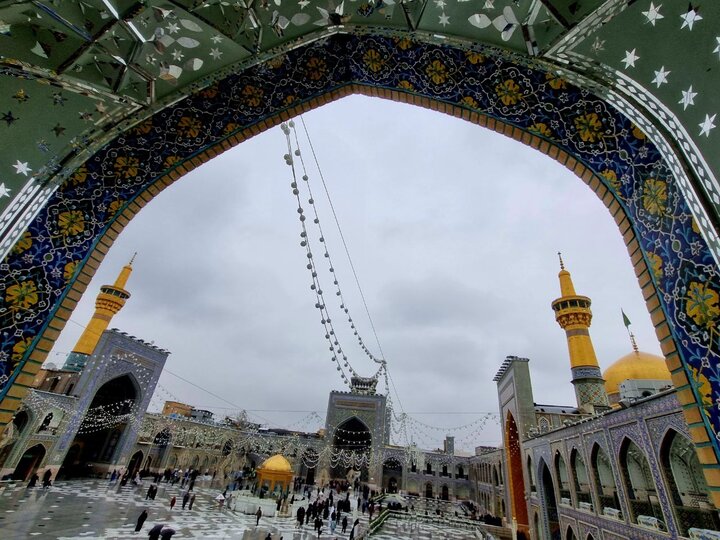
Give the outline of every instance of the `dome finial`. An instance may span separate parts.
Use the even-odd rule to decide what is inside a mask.
[[[561,270],[565,270],[564,263],[562,257],[561,252],[556,253],[558,254],[560,265]]]
[[[630,337],[631,343],[633,350],[636,354],[639,354],[639,351],[634,334],[631,331],[629,335]]]
[[[132,266],[133,263],[137,255],[137,252],[134,252],[133,256],[131,258],[130,263],[129,261],[128,266]]]

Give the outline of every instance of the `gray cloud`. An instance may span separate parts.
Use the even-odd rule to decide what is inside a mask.
[[[536,402],[572,404],[574,400],[564,335],[553,319],[550,303],[559,293],[556,251],[562,250],[579,292],[593,298],[594,321],[591,331],[602,367],[630,350],[620,315],[621,305],[631,318],[641,349],[660,352],[622,240],[602,203],[564,167],[514,141],[466,123],[425,110],[354,96],[305,115],[404,410],[418,412],[489,411],[498,409],[493,376],[506,354],[530,357]],[[278,128],[266,132],[194,171],[156,198],[127,228],[106,258],[50,358],[60,363],[90,317],[99,285],[110,282],[135,250],[140,252],[128,287],[133,296],[112,324],[172,351],[156,400],[175,398],[222,413],[232,404],[250,409],[271,409],[285,412],[255,411],[255,419],[281,425],[296,425],[312,409],[324,417],[328,391],[343,388],[325,342],[300,245],[297,208],[290,191],[291,173],[283,161],[285,139]],[[316,173],[311,170],[312,188],[346,301],[369,348],[379,353]],[[377,368],[358,348],[335,305],[338,335],[356,370],[369,375]],[[468,423],[473,415],[422,415],[419,420],[448,427]],[[499,427],[490,425],[483,433],[472,432],[475,441],[499,440]],[[176,378],[171,371],[225,398],[225,402]],[[421,435],[439,446],[445,428]],[[334,301],[329,274],[323,273],[323,286]]]

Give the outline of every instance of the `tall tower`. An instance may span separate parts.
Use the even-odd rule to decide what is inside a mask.
[[[576,294],[570,273],[565,268],[559,252],[561,270],[558,275],[561,289],[561,297],[552,302],[552,308],[555,313],[556,320],[566,333],[572,373],[572,382],[574,386],[578,407],[582,412],[592,414],[609,408],[609,403],[602,376],[589,332],[592,316],[590,308],[591,302],[590,298]]]
[[[134,254],[129,263],[122,268],[114,284],[101,286],[100,291],[96,299],[94,314],[72,351],[68,356],[62,369],[74,371],[82,371],[86,364],[88,359],[95,349],[103,333],[109,325],[112,319],[123,307],[130,294],[125,288],[127,282],[132,271],[132,266],[135,256]]]

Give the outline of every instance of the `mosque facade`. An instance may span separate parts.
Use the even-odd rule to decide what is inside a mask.
[[[560,273],[561,297],[551,303],[557,320],[566,333],[572,378],[577,403],[571,406],[543,405],[534,402],[528,359],[510,356],[506,359],[496,375],[500,415],[503,422],[503,444],[500,450],[489,450],[475,459],[471,470],[481,511],[504,518],[506,523],[516,523],[518,531],[532,539],[593,540],[605,539],[720,538],[720,518],[711,501],[699,458],[692,444],[692,424],[688,425],[663,358],[639,351],[632,338],[633,350],[601,372],[590,338],[590,299],[576,294],[569,272],[562,267]]]
[[[720,518],[711,501],[701,462],[692,442],[693,425],[687,423],[664,359],[639,350],[632,338],[632,351],[602,371],[588,331],[592,320],[591,299],[576,293],[571,275],[560,263],[560,297],[551,303],[555,318],[566,335],[576,404],[564,406],[535,403],[528,359],[508,356],[495,376],[503,437],[501,447],[477,447],[473,456],[456,455],[453,437],[447,436],[443,449],[427,450],[390,444],[390,414],[385,396],[376,392],[376,380],[353,376],[350,392],[330,392],[324,428],[315,433],[285,430],[265,430],[242,419],[212,420],[212,413],[178,402],[167,402],[162,413],[145,413],[169,352],[107,326],[130,295],[124,288],[133,267],[125,266],[114,284],[101,287],[94,316],[62,368],[48,367],[40,372],[0,449],[0,474],[22,480],[46,470],[59,477],[103,475],[116,468],[148,473],[190,469],[226,479],[243,470],[245,482],[253,484],[261,473],[271,478],[271,487],[288,486],[287,476],[302,484],[324,484],[333,479],[360,480],[378,491],[397,492],[437,501],[472,501],[481,515],[516,529],[519,536],[536,540],[720,538]],[[263,468],[269,457],[284,455],[282,482],[277,471]]]
[[[13,418],[13,428],[0,444],[0,476],[24,480],[38,472],[50,471],[53,478],[93,475],[101,475],[120,464],[136,467],[134,449],[140,427],[169,352],[117,329],[107,329],[113,317],[131,295],[124,288],[132,270],[132,262],[124,267],[113,285],[103,285],[97,299],[94,315],[61,369],[51,365],[39,371],[21,408]]]

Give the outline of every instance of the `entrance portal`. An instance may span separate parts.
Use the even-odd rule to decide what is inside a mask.
[[[46,453],[45,446],[38,444],[26,450],[17,465],[13,474],[13,478],[18,480],[25,481],[29,480],[32,475],[36,473]]]
[[[348,471],[352,469],[360,470],[360,481],[367,482],[369,477],[368,464],[368,459],[372,442],[372,435],[368,427],[356,417],[352,417],[341,424],[336,428],[333,443],[334,455],[331,470],[332,479],[346,479]]]
[[[88,476],[104,473],[95,465],[115,463],[119,457],[117,453],[128,425],[128,420],[138,399],[139,392],[129,375],[124,375],[109,381],[100,387],[94,397],[79,428],[73,444],[78,446],[80,450],[73,462],[65,461],[68,465],[67,474],[74,476]],[[115,423],[109,423],[105,419],[108,415],[106,411],[111,409],[113,417],[117,419]]]

